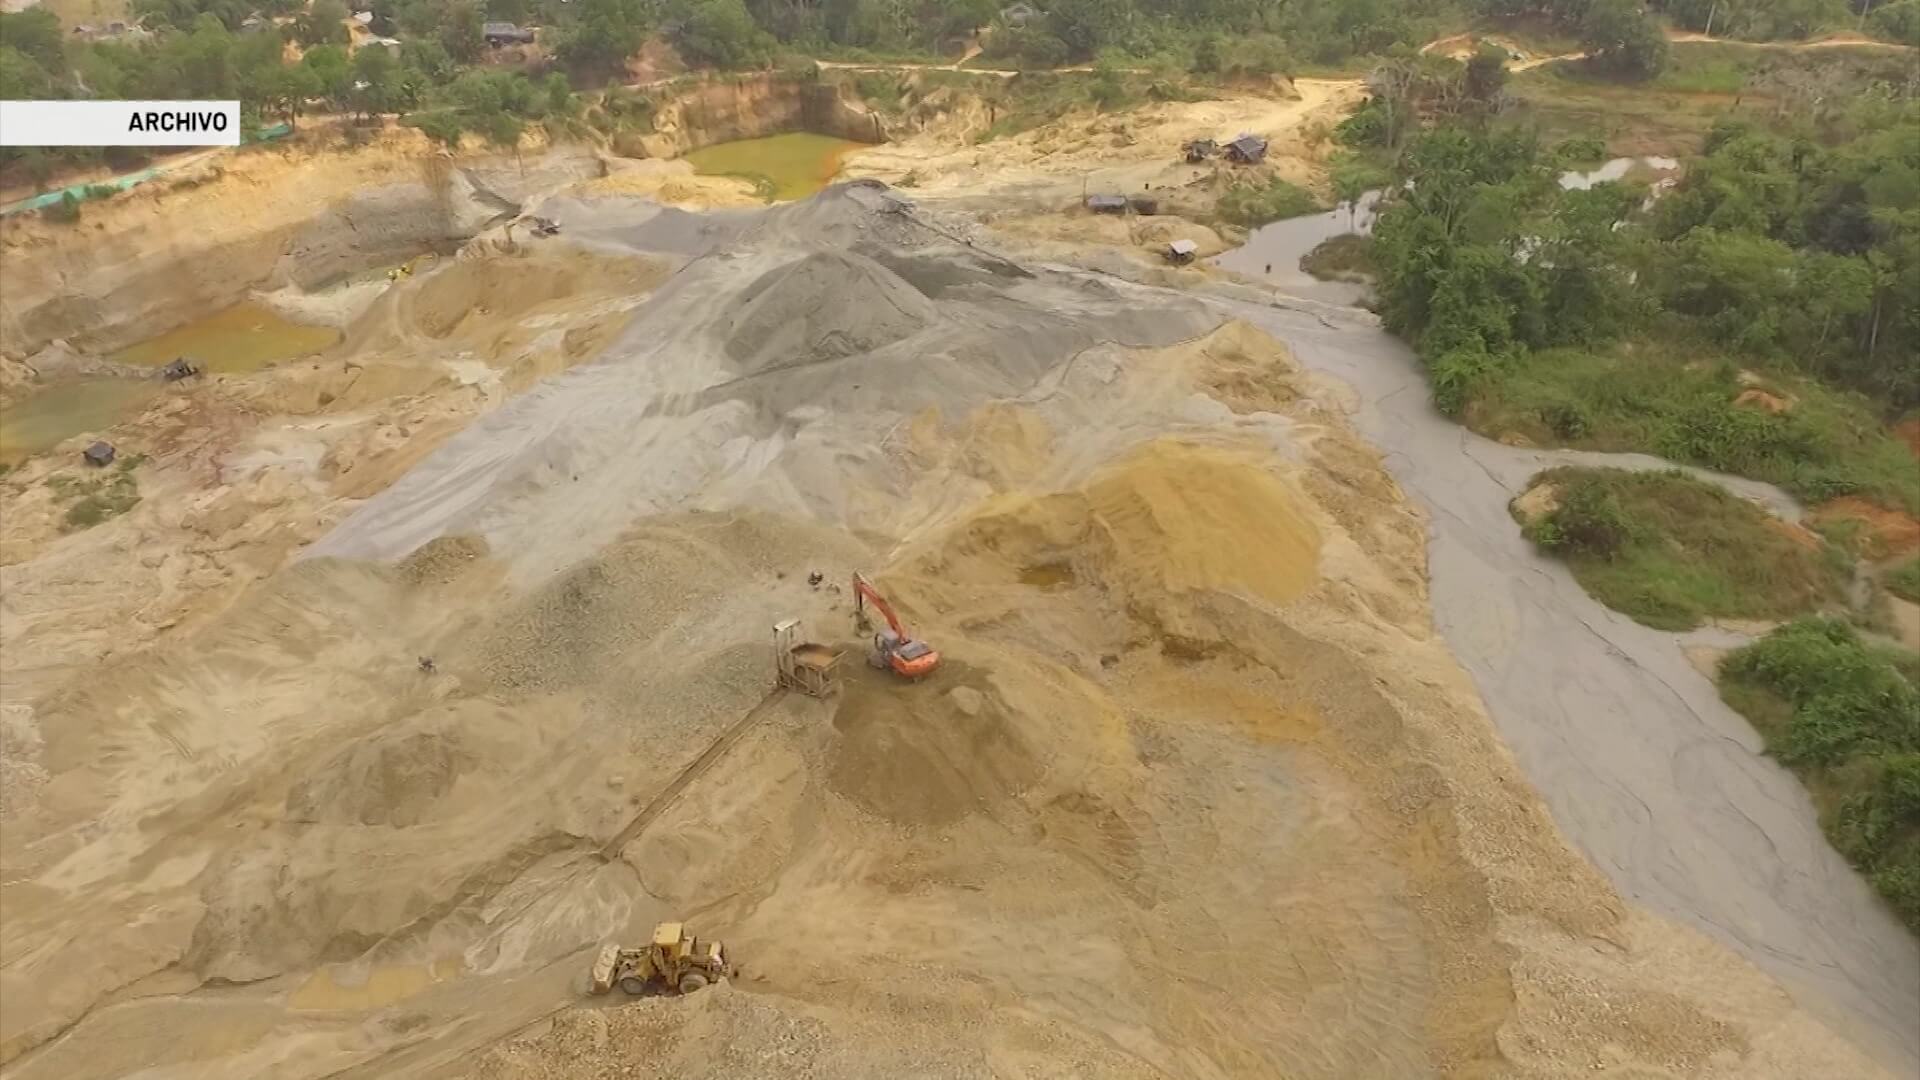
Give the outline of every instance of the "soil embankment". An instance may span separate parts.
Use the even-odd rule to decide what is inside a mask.
[[[0,350],[26,357],[56,338],[97,353],[142,341],[247,298],[250,291],[288,286],[310,291],[367,270],[397,265],[424,252],[449,252],[532,194],[605,171],[596,155],[582,148],[451,156],[411,129],[393,129],[356,148],[331,145],[264,147],[219,156],[110,200],[87,204],[78,225],[64,225],[21,214],[0,224],[0,256],[7,264],[6,288],[0,291]]]
[[[712,144],[798,131],[803,131],[866,143],[883,143],[888,135],[883,121],[834,84],[773,74],[704,78],[689,85],[675,83],[669,100],[654,114],[652,133],[620,139],[616,148],[635,157],[673,158]]]

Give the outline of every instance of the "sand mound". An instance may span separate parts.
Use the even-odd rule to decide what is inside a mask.
[[[403,734],[382,733],[349,748],[294,787],[286,802],[288,819],[296,822],[405,826],[419,824],[437,800],[450,791],[458,775],[473,764],[473,757],[461,747],[457,733],[416,732]]]
[[[1293,599],[1316,580],[1319,534],[1294,494],[1257,458],[1231,451],[1174,442],[1158,442],[1096,478],[1087,489],[1089,509],[1115,551],[1114,571],[1124,580],[1156,583],[1170,592],[1242,588],[1277,604]]]
[[[980,672],[948,660],[938,683],[908,684],[864,666],[851,670],[833,719],[839,737],[830,774],[831,787],[860,806],[896,824],[940,826],[1000,804],[1030,785],[1043,770],[1038,750],[1029,743],[1011,706]]]
[[[1080,491],[999,504],[966,526],[960,540],[927,559],[926,568],[967,580],[1017,579],[1041,585],[1087,578],[1136,598],[1209,590],[1242,591],[1278,605],[1295,599],[1316,580],[1320,537],[1299,496],[1256,455],[1249,451],[1160,439],[1095,474]]]
[[[739,310],[724,329],[726,353],[751,371],[819,363],[877,349],[904,339],[934,323],[938,313],[925,296],[876,261],[848,252],[824,252],[811,255],[763,275],[741,294]]]
[[[484,539],[471,536],[448,536],[435,539],[417,549],[398,564],[400,578],[411,584],[445,584],[462,576],[477,566],[490,553]]]

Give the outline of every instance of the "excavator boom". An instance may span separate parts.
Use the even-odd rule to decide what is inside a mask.
[[[853,587],[856,597],[856,610],[863,602],[870,602],[880,613],[898,639],[902,641],[910,640],[911,636],[890,605],[884,598],[864,576],[856,572],[853,576]]]

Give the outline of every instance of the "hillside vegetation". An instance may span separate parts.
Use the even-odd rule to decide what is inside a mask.
[[[1843,622],[1814,618],[1793,623],[1728,656],[1719,667],[1722,697],[1750,720],[1765,739],[1769,752],[1804,778],[1820,812],[1822,823],[1834,846],[1868,877],[1908,926],[1920,932],[1920,692],[1920,660],[1910,654],[1868,645]]]
[[[1498,435],[1492,426],[1609,449],[1634,449],[1778,482],[1810,501],[1857,493],[1894,508],[1920,509],[1920,472],[1880,421],[1920,401],[1920,309],[1901,298],[1920,295],[1920,109],[1906,88],[1880,86],[1824,114],[1796,113],[1769,125],[1738,121],[1717,125],[1679,185],[1649,205],[1644,189],[1620,182],[1567,191],[1554,181],[1561,161],[1531,133],[1464,117],[1409,136],[1394,162],[1404,185],[1382,209],[1373,234],[1381,313],[1387,325],[1413,343],[1427,365],[1436,406]],[[1786,393],[1747,394],[1769,378]]]
[[[1565,560],[1581,585],[1604,604],[1657,629],[1686,630],[1713,618],[1772,619],[1808,613],[1843,597],[1844,563],[1809,534],[1782,525],[1763,510],[1715,486],[1679,472],[1638,473],[1612,469],[1556,468],[1533,478],[1534,496],[1549,504],[1530,520],[1516,503],[1527,536],[1542,549]]]

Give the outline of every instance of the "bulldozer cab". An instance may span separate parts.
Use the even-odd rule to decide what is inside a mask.
[[[657,964],[662,971],[672,971],[686,954],[686,939],[683,924],[678,922],[665,922],[657,925],[653,933],[652,946]]]

